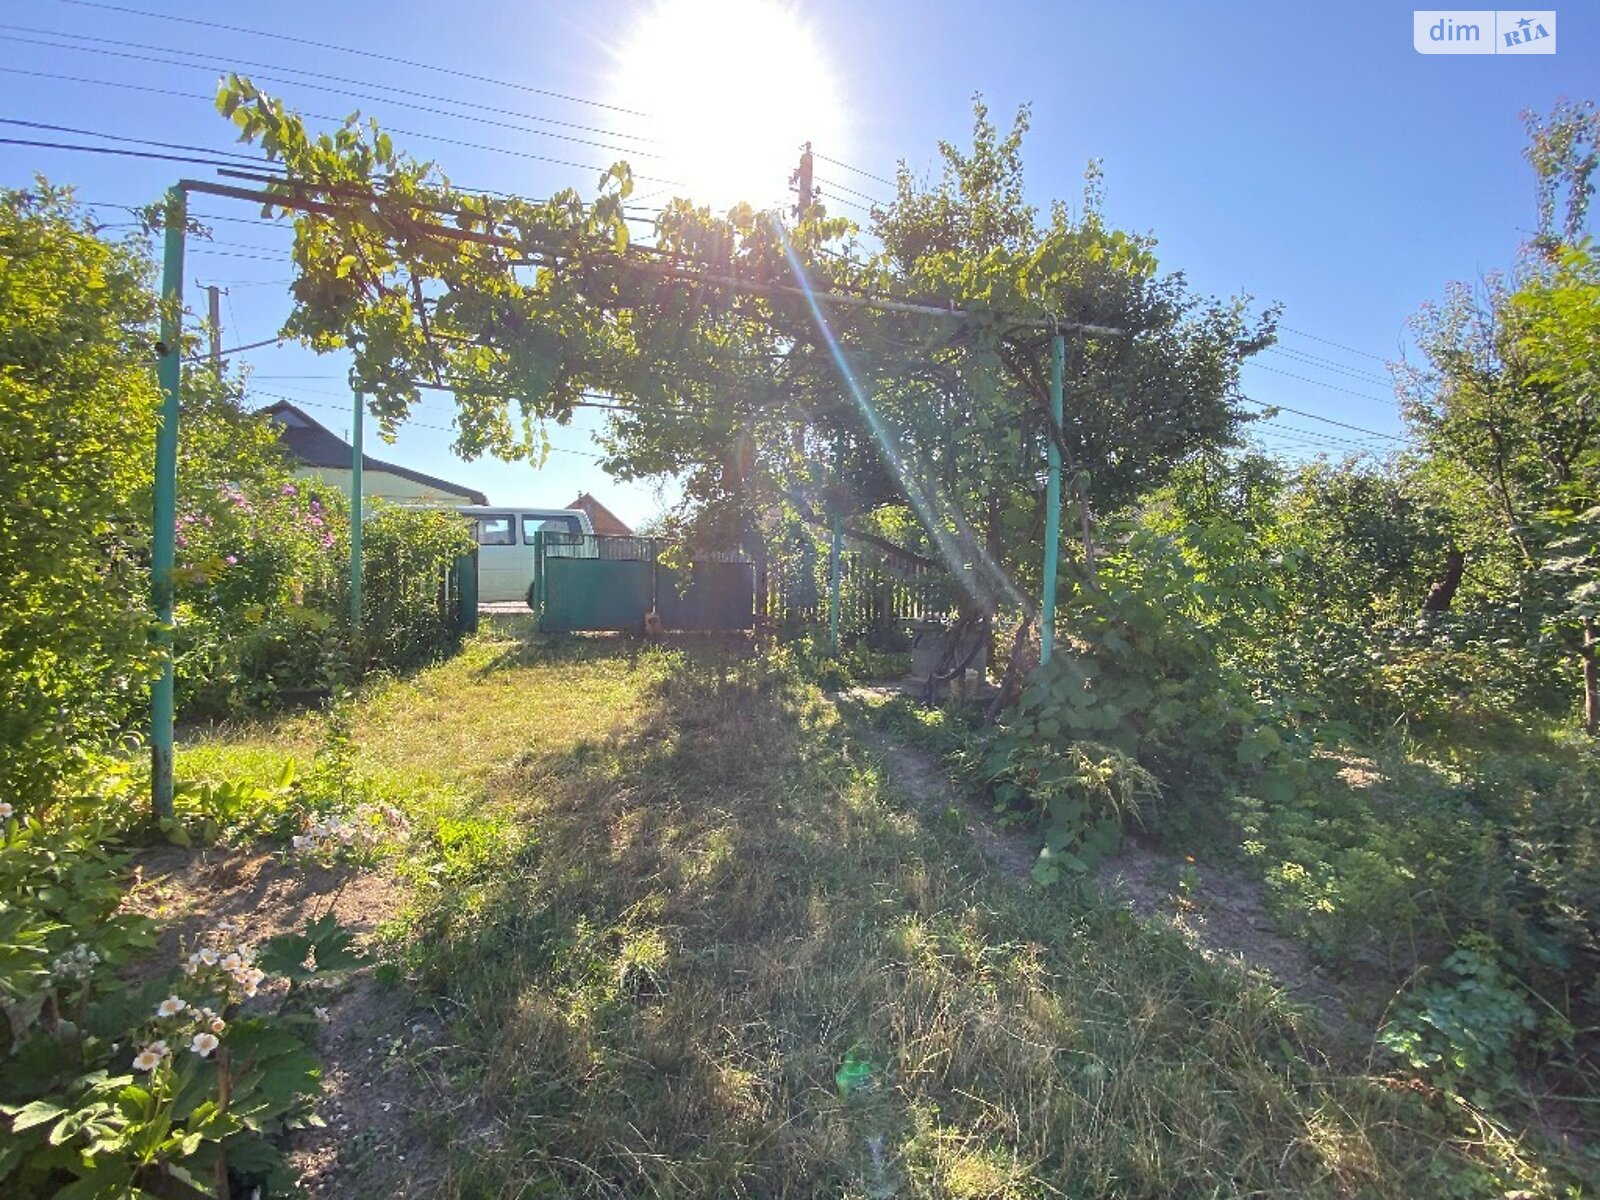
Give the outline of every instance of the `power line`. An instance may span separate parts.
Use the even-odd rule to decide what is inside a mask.
[[[601,174],[606,168],[510,148],[466,141],[445,136],[384,125],[386,133],[485,151]],[[211,105],[215,97],[125,82],[0,66],[0,72],[38,78],[134,91],[196,101]],[[663,184],[671,188],[685,188],[684,182],[636,173],[632,177],[637,181]],[[297,112],[298,117],[341,125],[344,119],[324,113]],[[457,190],[481,192],[486,195],[505,195],[485,189],[462,189]]]
[[[645,158],[662,158],[657,153],[599,142],[574,135],[530,128],[525,125],[449,111],[410,101],[368,94],[263,73],[254,77],[268,82],[320,91],[360,101],[396,105],[429,114],[495,126],[537,136],[556,139]],[[0,34],[0,40],[16,43],[131,60],[200,71],[228,71],[227,65],[205,65],[125,51],[103,49],[98,47],[45,41],[8,34]]]
[[[1380,356],[1294,328],[1285,326],[1279,326],[1280,330],[1350,352],[1349,353],[1387,363],[1388,360]]]
[[[1309,377],[1282,370],[1259,363],[1250,364],[1261,370],[1267,371],[1304,382],[1357,397],[1372,402],[1385,404],[1392,403],[1391,399],[1374,396],[1370,394],[1356,391]]]
[[[841,196],[832,196],[831,199],[838,203],[855,209],[870,216],[873,212],[873,209],[860,203]]]
[[[219,286],[234,288],[269,286],[287,286],[297,281],[293,279],[267,281],[253,280],[215,280],[209,281]]]
[[[1270,346],[1265,348],[1265,352],[1283,356],[1297,363],[1360,381],[1386,386],[1392,385],[1392,379],[1356,368],[1351,368],[1321,357],[1302,353],[1292,349],[1279,346]]]
[[[249,394],[288,402],[298,406],[309,407],[339,413],[347,416],[352,415],[349,405],[338,405],[262,389],[250,388]],[[415,429],[455,434],[458,429],[405,420],[400,428]],[[602,462],[606,456],[572,448],[553,446],[547,447],[551,452],[574,455]]]
[[[865,170],[829,156],[813,151],[813,157],[851,171],[864,177],[884,184],[891,187],[897,186],[894,181],[872,173]]]
[[[0,138],[0,145],[11,145],[67,151],[94,153],[105,155],[177,162],[195,165],[226,168],[237,166],[237,162],[220,161],[195,157],[111,147],[89,146],[30,139],[10,138]]]
[[[1363,441],[1341,437],[1295,426],[1275,423],[1277,418],[1268,418],[1268,422],[1273,433],[1281,432],[1287,434],[1297,435],[1306,440],[1311,440],[1366,449],[1371,449]]]
[[[276,337],[261,340],[225,349],[220,352],[222,358],[252,350],[280,344],[285,340],[281,335]],[[195,363],[205,361],[209,358],[209,352],[186,357],[183,361],[187,363]]]
[[[1238,399],[1265,409],[1271,408],[1374,437],[1404,443],[1407,439],[1323,416],[1307,411],[1276,403],[1265,402],[1250,396],[1240,395]]]
[[[376,82],[256,60],[229,57],[230,63],[279,71],[392,92],[540,123],[640,142],[654,143],[657,139],[613,129],[557,119],[517,110]],[[1,29],[121,47],[127,49],[145,50],[197,59],[205,59],[204,53],[172,47],[157,46],[120,39],[105,38],[71,32],[0,23]]]
[[[59,125],[13,118],[0,117],[0,124],[15,126],[50,132],[65,133],[133,144],[146,145],[164,149],[181,150],[221,157],[234,158],[254,166],[271,166],[270,161],[263,156],[209,148],[190,144],[176,143],[106,133],[70,126]]]
[[[817,177],[815,182],[835,189],[865,200],[878,207],[887,207],[886,203],[870,195],[851,188],[829,179]]]
[[[634,109],[550,90],[377,52],[304,38],[272,31],[260,30],[88,0],[57,0],[61,3],[214,29],[232,33],[273,39],[331,51],[359,56],[503,87],[634,116],[647,118],[649,114]]]
[[[283,260],[283,255],[258,255],[228,251],[209,249],[206,243],[201,243],[187,248],[186,253],[193,255],[202,254],[211,257],[226,258],[250,261],[256,261],[281,264]]]

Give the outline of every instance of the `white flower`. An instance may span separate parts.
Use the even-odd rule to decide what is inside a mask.
[[[207,1057],[220,1045],[219,1040],[213,1033],[201,1032],[194,1036],[190,1048],[193,1052],[201,1057]]]
[[[332,1019],[328,1009],[322,1006],[314,1006],[312,1012],[318,1021],[325,1024],[331,1023]]]
[[[168,1053],[167,1043],[163,1040],[157,1040],[148,1044],[138,1053],[133,1061],[133,1066],[136,1070],[147,1071],[153,1070]]]
[[[226,1025],[224,1019],[214,1016],[209,1020],[209,1027],[212,1033],[219,1034],[225,1029]]]
[[[86,980],[92,975],[94,967],[100,963],[100,955],[81,942],[74,945],[71,950],[55,959],[52,965],[52,973],[55,978],[62,980]]]
[[[10,819],[14,814],[15,810],[13,805],[8,802],[0,801],[0,820]]]
[[[222,958],[220,964],[225,971],[236,972],[244,965],[244,960],[237,952],[233,952]]]
[[[192,953],[188,958],[183,967],[185,973],[192,976],[197,973],[201,966],[214,966],[218,961],[219,956],[216,950],[206,947]]]
[[[170,1017],[178,1014],[188,1007],[187,1002],[175,995],[170,996],[158,1004],[156,1011],[159,1017]]]

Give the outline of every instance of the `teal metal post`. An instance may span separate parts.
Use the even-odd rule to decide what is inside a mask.
[[[478,610],[477,556],[475,552],[458,557],[456,561],[456,583],[459,609],[458,616],[458,631],[464,634],[475,634],[479,629]]]
[[[534,567],[533,583],[529,601],[530,608],[535,612],[535,629],[542,629],[543,616],[545,604],[545,532],[539,529],[534,536]]]
[[[840,611],[842,576],[842,518],[836,507],[832,517],[831,538],[829,619],[832,653],[837,656],[840,649]]]
[[[179,427],[182,351],[182,301],[186,208],[186,195],[180,186],[169,189],[166,200],[160,339],[157,346],[157,375],[162,397],[161,420],[156,434],[151,547],[152,597],[156,620],[155,643],[160,659],[160,672],[153,685],[151,700],[152,808],[158,819],[173,816],[174,670],[172,654],[172,636],[175,547],[177,453]]]
[[[354,394],[352,436],[352,462],[350,492],[350,601],[353,639],[359,637],[362,624],[362,516],[364,403],[362,395],[358,392]]]
[[[1064,421],[1064,337],[1058,330],[1052,338],[1051,349],[1050,401],[1053,428],[1048,443],[1048,479],[1047,488],[1044,574],[1041,599],[1041,664],[1049,662],[1053,650],[1061,513],[1061,451],[1058,439]]]

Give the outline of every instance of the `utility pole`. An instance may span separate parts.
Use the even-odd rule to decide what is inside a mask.
[[[808,140],[803,146],[799,165],[791,176],[790,185],[798,193],[798,202],[794,210],[796,220],[804,222],[815,202],[812,144]]]
[[[220,307],[221,288],[216,285],[208,285],[204,288],[208,294],[208,317],[210,340],[210,359],[214,375],[220,380],[222,376],[222,333]]]

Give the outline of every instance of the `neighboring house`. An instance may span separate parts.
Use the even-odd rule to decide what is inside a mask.
[[[349,494],[353,447],[303,411],[289,402],[280,402],[258,411],[278,424],[280,441],[294,465],[296,478],[320,480],[330,488]],[[378,498],[401,503],[442,506],[485,505],[489,502],[483,492],[362,454],[362,497]]]
[[[606,507],[587,492],[583,492],[566,508],[583,511],[588,514],[595,534],[607,536],[632,536],[632,530]]]

